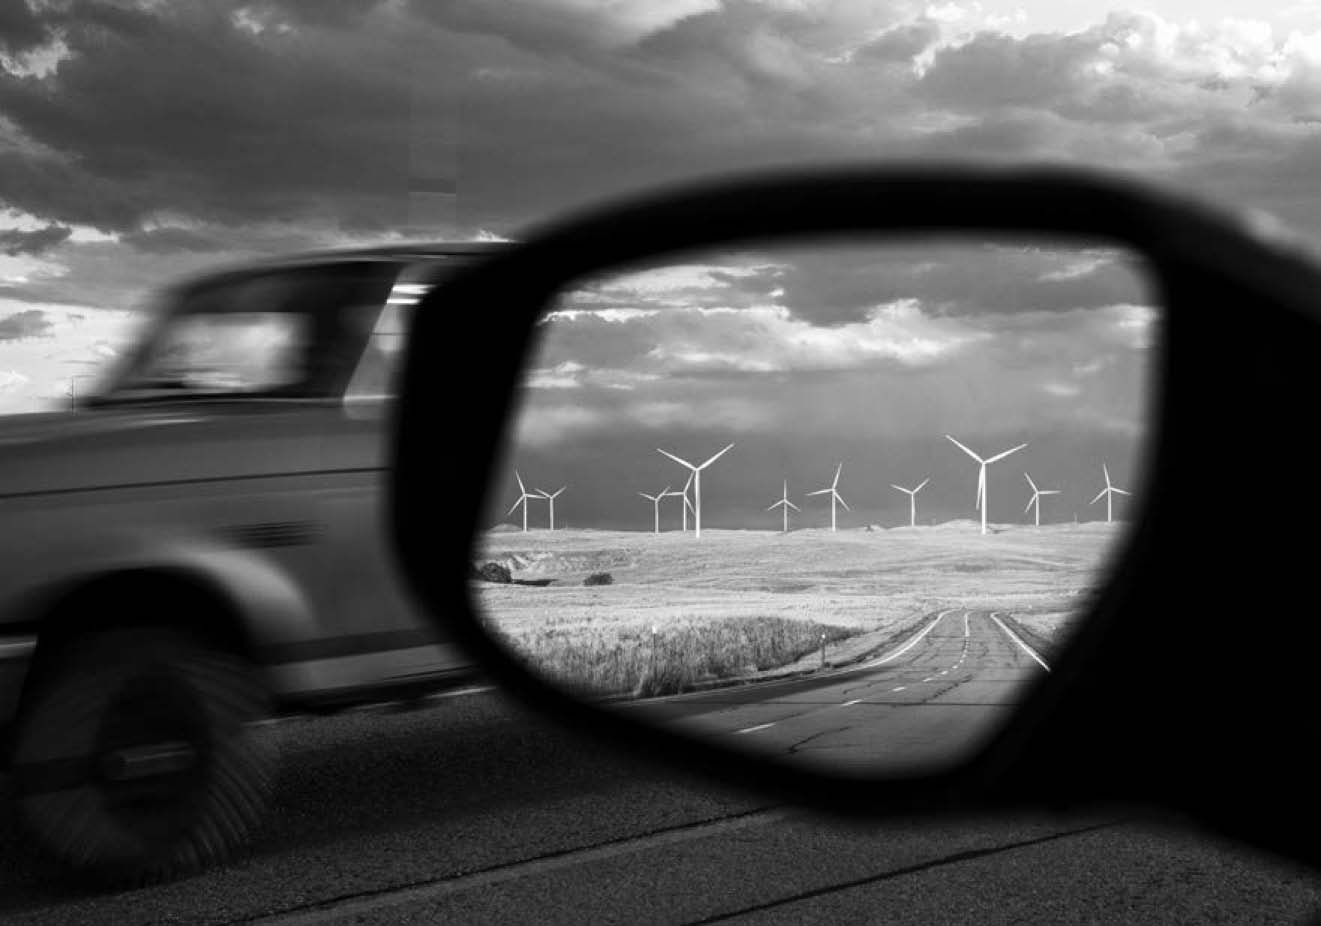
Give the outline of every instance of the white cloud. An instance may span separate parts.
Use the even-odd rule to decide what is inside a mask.
[[[598,24],[601,39],[613,44],[622,44],[635,42],[649,35],[665,29],[690,16],[719,9],[721,0],[532,0],[539,5],[583,16]]]
[[[940,360],[989,335],[956,319],[927,317],[914,300],[908,299],[875,307],[864,321],[829,327],[815,325],[792,314],[786,307],[772,305],[718,314],[708,311],[668,313],[656,326],[657,344],[648,355],[658,368],[673,373],[729,371],[757,373],[854,369],[891,363],[906,366],[918,366]],[[699,325],[682,316],[697,316],[705,319]]]
[[[43,411],[64,407],[72,379],[77,378],[76,388],[88,389],[124,344],[131,342],[144,318],[138,313],[55,306],[41,306],[40,311],[47,326],[32,336],[0,341],[0,367],[4,388],[0,392],[0,414]],[[22,311],[32,311],[32,306],[0,299],[0,319]]]

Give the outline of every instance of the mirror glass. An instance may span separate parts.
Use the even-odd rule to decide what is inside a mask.
[[[488,497],[488,527],[474,547],[472,593],[493,632],[534,669],[587,698],[739,748],[850,772],[909,771],[955,761],[990,735],[1023,690],[1057,659],[1139,506],[1160,317],[1150,277],[1138,256],[1104,243],[936,238],[904,242],[850,238],[691,253],[578,281],[550,306],[526,372],[503,463]]]

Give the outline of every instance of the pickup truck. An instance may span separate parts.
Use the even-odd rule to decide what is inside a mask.
[[[499,245],[471,243],[328,252],[262,262],[189,280],[162,293],[138,340],[69,411],[0,417],[0,745],[18,822],[41,849],[82,873],[119,882],[162,879],[217,862],[248,841],[269,806],[277,758],[255,725],[271,716],[419,697],[473,681],[473,666],[411,603],[388,548],[384,518],[391,388],[413,305],[443,274]]]

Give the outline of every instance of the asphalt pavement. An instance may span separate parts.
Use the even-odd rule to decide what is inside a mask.
[[[855,825],[814,816],[648,764],[535,716],[493,690],[478,690],[409,712],[367,711],[320,719],[294,718],[264,729],[283,749],[284,768],[271,825],[249,852],[229,865],[178,882],[113,893],[88,892],[31,856],[15,838],[10,820],[0,824],[0,924],[287,924],[437,922],[597,923],[820,922],[951,923],[1305,923],[1321,909],[1321,876],[1181,829],[1114,815],[1009,817]],[[948,612],[905,652],[815,679],[669,699],[640,709],[707,734],[832,762],[892,762],[895,737],[944,754],[986,731],[1031,673],[1047,671],[986,612]]]

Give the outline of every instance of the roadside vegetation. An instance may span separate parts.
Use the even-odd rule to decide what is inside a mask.
[[[579,624],[571,627],[524,625],[512,630],[504,627],[502,634],[514,649],[541,672],[599,695],[630,694],[638,698],[683,692],[705,681],[740,677],[787,665],[821,648],[823,635],[827,646],[858,633],[859,629],[778,617],[735,617],[685,621],[657,629],[602,620],[589,629]]]

